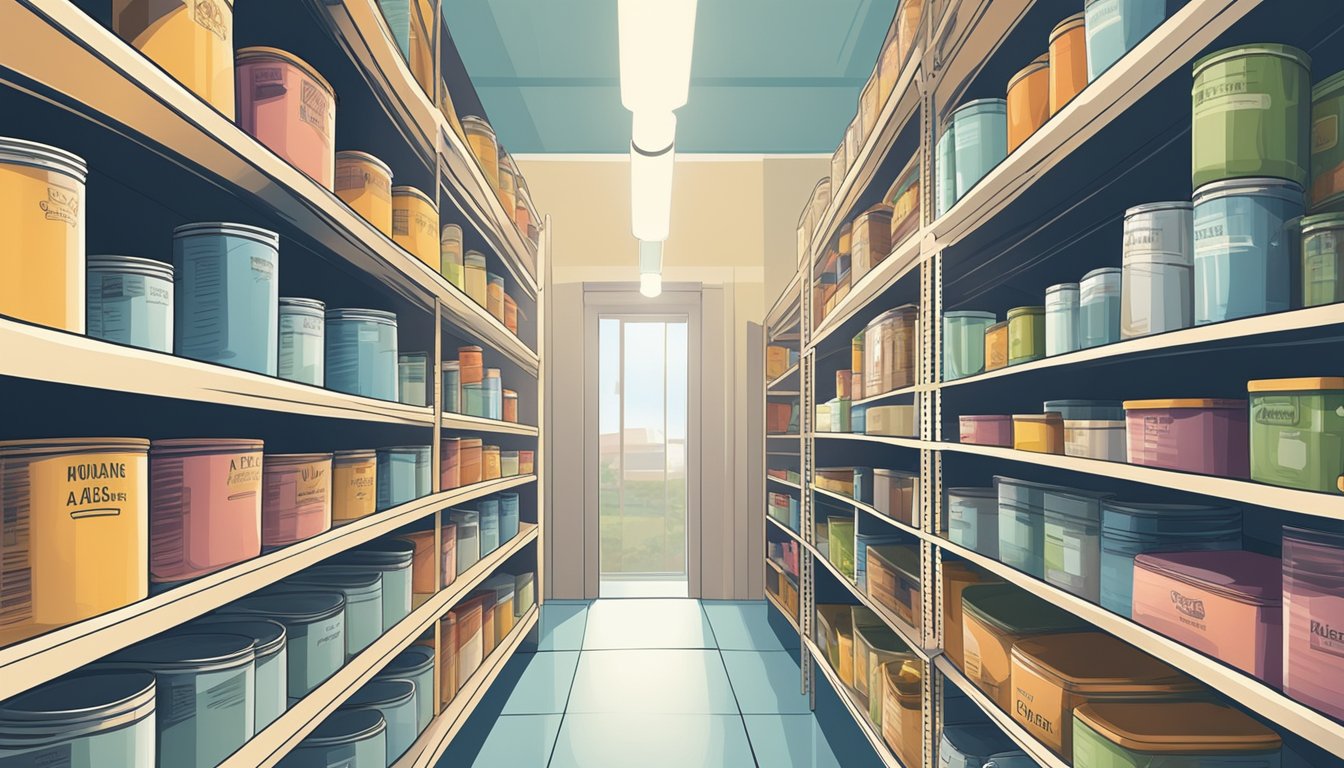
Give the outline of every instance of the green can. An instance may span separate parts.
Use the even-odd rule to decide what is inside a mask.
[[[1294,47],[1275,44],[1255,44],[1226,49],[1201,58],[1194,64],[1192,147],[1192,186],[1197,188],[1211,182],[1233,178],[1266,176],[1292,180],[1305,187],[1309,184],[1311,87],[1309,55]]]
[[[1311,173],[1312,178],[1309,196],[1310,211],[1333,208],[1337,210],[1344,201],[1344,112],[1344,72],[1340,72],[1318,83],[1312,90],[1310,149]]]
[[[1253,480],[1274,485],[1323,492],[1344,493],[1344,377],[1258,380],[1249,382],[1251,476]]]
[[[1013,365],[1027,362],[1045,357],[1045,308],[1042,306],[1015,307],[1007,312],[1008,332],[1008,364]]]
[[[1333,303],[1344,300],[1344,286],[1341,279],[1344,275],[1344,213],[1328,213],[1305,217],[1301,220],[1302,242],[1302,286],[1303,306],[1308,307]]]
[[[1282,740],[1276,733],[1235,708],[1212,702],[1194,701],[1129,702],[1094,700],[1074,709],[1072,764],[1078,768],[1254,768],[1280,768]]]
[[[828,519],[828,526],[829,558],[831,563],[853,583],[855,577],[855,521],[851,518],[836,518]]]

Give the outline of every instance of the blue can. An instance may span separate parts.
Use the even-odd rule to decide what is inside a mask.
[[[456,532],[456,575],[460,576],[479,561],[481,555],[480,536],[480,516],[476,510],[457,509],[449,511],[449,521],[454,524]]]
[[[379,512],[430,494],[430,472],[431,446],[399,446],[377,449],[376,482],[377,486],[376,505]]]
[[[332,557],[328,562],[336,566],[378,574],[381,580],[381,590],[382,632],[388,632],[410,613],[412,604],[414,543],[408,539],[393,537],[385,537],[370,542]]]
[[[1242,541],[1242,513],[1239,508],[1226,506],[1181,504],[1156,504],[1107,500],[1103,502],[1100,550],[1100,604],[1105,608],[1127,618],[1131,617],[1134,561],[1137,555],[1154,552],[1228,550],[1240,549]]]
[[[479,502],[477,506],[478,512],[480,544],[480,555],[483,557],[495,551],[500,545],[500,505],[496,499],[486,499]]]
[[[515,493],[503,493],[498,496],[500,515],[500,539],[502,543],[507,542],[518,535],[520,522],[520,502],[519,495]]]
[[[87,335],[94,338],[162,352],[173,352],[173,267],[169,264],[140,257],[108,255],[92,255],[87,258]]]
[[[1294,182],[1271,178],[1246,178],[1213,182],[1200,187],[1194,193],[1194,323],[1200,325],[1290,309],[1294,267],[1300,263],[1300,239],[1296,224],[1305,211],[1304,189]]]
[[[0,765],[21,766],[58,766],[64,768],[100,768],[104,766],[151,766],[155,764],[155,710],[156,686],[154,674],[138,671],[112,671],[94,672],[79,670],[28,690],[4,701],[0,706]]]
[[[381,636],[382,608],[382,582],[380,573],[347,566],[320,564],[311,569],[301,572],[267,588],[262,593],[304,593],[338,591],[344,596],[345,656],[347,663]]]
[[[325,346],[326,386],[330,389],[355,395],[393,401],[398,400],[398,369],[397,318],[394,313],[370,309],[348,308],[326,311],[326,341]]]
[[[335,590],[294,594],[257,593],[225,605],[217,612],[221,615],[263,617],[281,623],[286,628],[287,684],[288,703],[291,707],[310,693],[339,669],[345,662],[345,604],[343,595]]]
[[[334,765],[361,768],[366,765],[380,768],[387,764],[386,721],[377,709],[338,710],[326,718],[280,761],[279,768],[329,768]]]
[[[280,378],[321,387],[324,382],[325,328],[325,305],[320,300],[282,296],[279,300],[279,349],[278,374]]]
[[[998,501],[998,557],[1000,561],[1038,579],[1044,579],[1045,517],[1045,494],[1052,486],[1021,480],[996,476],[994,480]]]
[[[486,401],[486,410],[489,418],[497,420],[503,420],[503,394],[502,381],[500,369],[490,368],[486,370],[483,383],[485,387]]]
[[[418,730],[415,683],[409,680],[372,680],[364,685],[339,708],[344,711],[375,710],[381,714],[386,724],[386,765],[390,766],[408,750],[418,735]]]
[[[1091,270],[1079,282],[1078,336],[1078,348],[1085,349],[1117,342],[1121,340],[1121,313],[1122,269],[1115,267],[1107,267]]]
[[[254,639],[255,667],[255,732],[259,733],[286,711],[288,670],[287,633],[284,624],[265,618],[248,619],[213,613],[174,630],[174,634],[222,633],[243,635]]]
[[[1080,289],[1078,283],[1060,283],[1047,288],[1045,296],[1045,354],[1050,356],[1068,353],[1078,349],[1078,322],[1080,303]]]
[[[957,108],[952,114],[954,151],[955,155],[956,199],[960,199],[995,167],[1007,157],[1007,109],[1006,100],[989,98],[972,101]]]
[[[947,519],[948,539],[955,543],[989,557],[998,557],[999,496],[995,488],[964,487],[947,489]]]
[[[937,142],[936,151],[937,174],[936,179],[936,216],[941,217],[954,205],[957,199],[957,185],[954,126],[950,122]],[[1006,145],[1006,127],[1005,129],[1005,147]]]
[[[454,413],[463,413],[461,394],[460,373],[460,363],[454,360],[442,362],[442,407],[445,412]]]
[[[1097,78],[1164,21],[1166,0],[1086,0],[1084,11],[1085,17],[1086,49],[1089,83]]]
[[[174,229],[175,316],[174,323],[174,350],[180,356],[274,376],[278,368],[278,234],[264,229],[234,223],[196,223]]]
[[[416,685],[416,702],[417,730],[422,733],[434,716],[433,694],[436,656],[434,648],[421,645],[411,645],[394,657],[373,679],[409,680]]]

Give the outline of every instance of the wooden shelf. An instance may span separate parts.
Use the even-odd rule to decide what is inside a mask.
[[[914,438],[909,438],[834,432],[817,432],[812,435],[813,439],[847,440],[886,444],[919,450],[929,448],[930,444]]]
[[[540,430],[538,426],[445,412],[441,416],[441,423],[443,428],[453,430],[500,434],[535,436],[539,436]]]
[[[819,649],[811,638],[803,637],[802,641],[819,669],[867,739],[886,768],[905,768],[887,745],[880,732],[869,719],[866,711],[856,702],[846,686],[830,666],[827,656]]]
[[[795,363],[773,380],[767,383],[767,392],[776,388],[798,374],[800,366],[798,363]]]
[[[801,634],[801,631],[797,616],[793,615],[770,594],[765,592],[767,602],[780,612],[795,632]]]
[[[911,626],[893,614],[885,607],[875,601],[840,571],[810,543],[804,541],[803,545],[825,569],[829,571],[852,595],[859,603],[873,612],[909,646],[910,650],[926,662],[930,660],[930,652],[924,648],[918,638],[918,632]]]
[[[964,692],[990,719],[1024,751],[1045,768],[1070,768],[1070,763],[1062,759],[1031,735],[1008,714],[999,708],[997,704],[972,683],[965,676],[946,656],[938,655],[934,662],[937,671]]]
[[[915,385],[860,399],[852,402],[852,406],[860,406],[891,399],[914,395],[921,391],[924,391],[928,387],[920,385]]]
[[[811,335],[806,349],[815,349],[859,312],[897,283],[911,275],[918,276],[918,270],[924,260],[922,233],[915,233],[894,248],[891,254],[861,278],[822,321]]]
[[[934,540],[937,539],[919,528],[910,526],[878,511],[875,507],[858,501],[850,497],[821,488],[814,484],[810,487],[815,492],[841,502],[854,508],[862,511],[882,522],[912,537],[925,540]]]
[[[801,484],[784,479],[778,478],[773,476],[767,475],[767,480],[793,489],[801,491],[802,489]]]

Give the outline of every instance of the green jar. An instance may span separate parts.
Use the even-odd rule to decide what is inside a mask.
[[[1340,72],[1318,83],[1312,90],[1310,142],[1311,182],[1309,197],[1310,210],[1338,209],[1344,201],[1344,72]]]
[[[1305,308],[1338,302],[1344,299],[1344,216],[1337,212],[1304,217],[1301,221],[1302,241],[1302,303]]]
[[[1008,320],[1008,364],[1013,365],[1039,359],[1045,357],[1045,308],[1041,306],[1011,308],[1007,314]]]
[[[1282,741],[1276,733],[1237,709],[1217,703],[1196,701],[1130,702],[1094,700],[1074,709],[1072,763],[1075,768],[1259,768],[1280,768]]]
[[[1201,58],[1194,64],[1192,148],[1192,186],[1197,188],[1211,182],[1232,178],[1265,176],[1287,179],[1306,187],[1309,181],[1310,117],[1310,56],[1295,47],[1275,44],[1257,44],[1226,49]]]
[[[1250,395],[1250,443],[1251,477],[1258,482],[1312,491],[1344,493],[1344,378],[1296,378],[1251,381],[1247,384]]]

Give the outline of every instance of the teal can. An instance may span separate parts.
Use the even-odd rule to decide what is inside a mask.
[[[332,557],[328,562],[334,565],[348,566],[352,568],[381,574],[381,622],[382,632],[387,632],[410,614],[412,599],[412,566],[415,548],[414,543],[403,538],[385,538],[372,541],[357,548]]]
[[[1122,269],[1114,267],[1093,269],[1083,277],[1079,284],[1078,345],[1080,350],[1117,342],[1121,340],[1121,315]]]
[[[500,514],[500,541],[506,543],[516,537],[519,531],[520,521],[520,496],[516,493],[503,493],[498,495]]]
[[[78,671],[34,688],[0,703],[0,766],[50,766],[54,768],[118,768],[155,765],[155,715],[156,685],[154,675],[140,671]]]
[[[339,709],[324,720],[278,763],[279,768],[384,768],[387,764],[386,722],[380,711],[373,709]]]
[[[498,501],[494,499],[484,499],[477,504],[478,513],[480,544],[480,554],[483,558],[498,549],[500,544],[500,506]]]
[[[283,594],[256,594],[233,602],[218,610],[218,615],[238,615],[271,619],[284,625],[286,632],[288,702],[290,706],[302,699],[343,666],[345,659],[344,596],[335,591]]]
[[[329,389],[350,394],[392,401],[398,401],[398,361],[397,318],[394,313],[371,309],[345,308],[326,311],[325,356],[325,382]]]
[[[1045,355],[1050,356],[1068,353],[1079,349],[1078,336],[1078,324],[1080,304],[1080,289],[1078,283],[1060,283],[1047,288],[1045,296]]]
[[[467,383],[462,386],[463,413],[467,415],[482,418],[490,418],[491,410],[489,404],[489,393],[485,383]]]
[[[87,320],[86,332],[89,337],[161,352],[172,353],[173,337],[173,268],[171,264],[132,256],[92,255],[87,258],[87,279],[86,298]]]
[[[1210,183],[1196,190],[1193,199],[1194,228],[1193,232],[1194,324],[1201,325],[1290,309],[1294,267],[1300,262],[1298,227],[1305,208],[1304,190],[1297,183],[1275,178],[1243,178]]]
[[[395,657],[375,676],[374,680],[408,680],[415,683],[417,732],[423,732],[433,718],[434,710],[433,698],[436,655],[433,648],[425,645],[413,645],[408,647]]]
[[[409,680],[373,680],[365,684],[340,707],[345,711],[374,710],[381,714],[386,724],[386,766],[390,767],[411,747],[419,733],[418,728],[415,683]]]
[[[398,446],[377,449],[376,480],[376,506],[379,512],[429,495],[431,488],[430,465],[431,461],[431,446]]]
[[[455,526],[456,534],[456,575],[460,576],[479,561],[481,556],[481,530],[479,513],[474,510],[458,509],[449,511],[449,521]]]
[[[179,356],[274,376],[278,370],[278,234],[261,228],[231,223],[196,223],[174,229],[174,350]]]
[[[983,372],[985,363],[985,333],[997,320],[995,313],[976,311],[951,311],[943,314],[943,377],[946,382]]]
[[[287,593],[304,593],[338,591],[344,596],[345,654],[347,662],[373,643],[382,633],[382,581],[379,572],[322,563],[267,588],[266,592]]]
[[[955,155],[956,199],[960,199],[985,176],[1007,157],[1007,100],[989,98],[972,101],[957,108],[952,114],[954,151]]]
[[[1256,44],[1226,49],[1203,57],[1194,63],[1192,143],[1192,186],[1196,189],[1212,182],[1231,178],[1272,177],[1293,181],[1303,188],[1309,184],[1311,91],[1310,84],[1310,57],[1304,52],[1288,45]]]
[[[954,126],[950,122],[936,143],[936,153],[937,172],[936,179],[936,216],[941,217],[954,205],[957,199],[957,180],[955,160],[955,147]],[[1006,127],[1005,129],[1005,147],[1006,145]]]
[[[1087,0],[1084,9],[1084,19],[1089,83],[1097,78],[1162,23],[1165,17],[1166,0]]]
[[[253,639],[255,659],[255,720],[254,731],[259,733],[287,710],[286,684],[287,668],[286,632],[283,624],[267,619],[244,620],[234,616],[212,615],[200,618],[174,631],[175,634],[225,633],[242,635]]]
[[[279,300],[279,349],[278,374],[280,378],[316,386],[324,385],[325,353],[325,305],[320,300],[282,296]]]
[[[1328,213],[1305,217],[1301,222],[1302,242],[1302,303],[1305,308],[1338,302],[1344,300],[1344,213]]]

